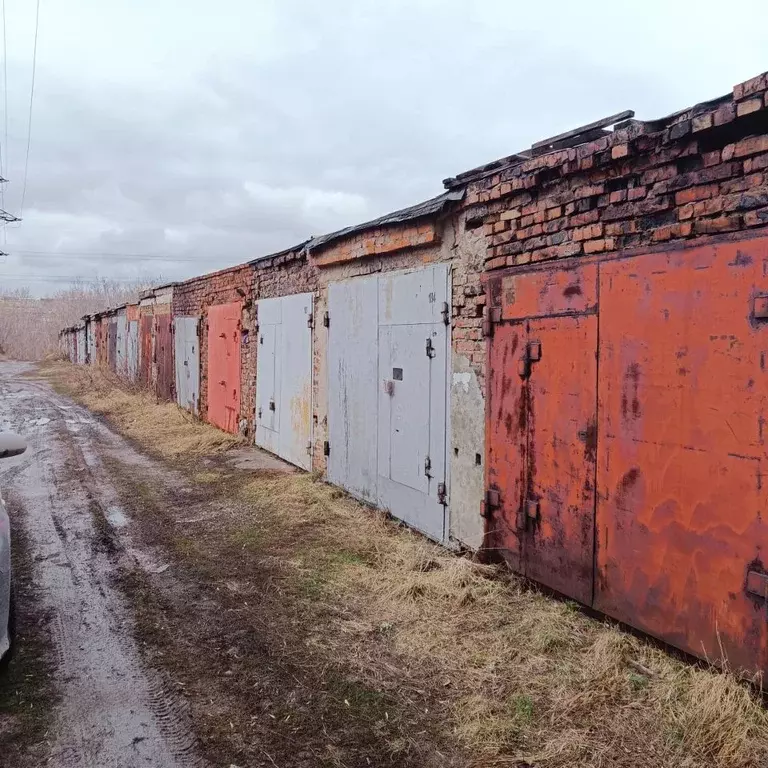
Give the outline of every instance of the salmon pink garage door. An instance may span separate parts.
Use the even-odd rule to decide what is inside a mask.
[[[241,359],[240,343],[241,321],[241,302],[211,306],[208,311],[208,364],[207,368],[208,404],[208,421],[226,431],[233,433],[237,433],[240,408],[240,381]]]

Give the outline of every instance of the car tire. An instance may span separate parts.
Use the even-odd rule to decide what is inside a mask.
[[[0,672],[5,671],[9,664],[14,653],[16,642],[16,610],[15,591],[11,583],[10,599],[8,621],[8,634],[10,642],[10,647],[4,656],[0,660]]]

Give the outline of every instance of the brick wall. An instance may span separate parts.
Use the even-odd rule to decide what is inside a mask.
[[[200,316],[200,392],[199,415],[203,420],[207,420],[208,397],[208,344],[207,321],[208,308],[213,305],[242,302],[242,317],[240,420],[245,419],[249,432],[252,426],[252,406],[255,389],[255,368],[254,345],[251,340],[254,336],[253,327],[254,269],[246,264],[191,279],[176,286],[173,295],[172,311],[174,316]]]
[[[628,121],[609,135],[576,147],[554,151],[497,169],[469,180],[465,201],[475,221],[482,221],[487,250],[485,267],[489,270],[552,259],[599,254],[768,225],[768,75],[763,75],[735,87],[730,95],[681,112],[669,118],[652,122]]]

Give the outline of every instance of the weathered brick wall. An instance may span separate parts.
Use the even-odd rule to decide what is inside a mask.
[[[241,370],[240,419],[245,419],[249,433],[252,427],[252,406],[255,390],[255,357],[253,304],[254,292],[254,269],[246,264],[191,279],[176,286],[173,295],[172,311],[174,316],[200,316],[200,393],[199,414],[202,419],[207,420],[208,399],[208,348],[207,315],[209,306],[242,301]]]
[[[651,122],[629,121],[609,135],[572,148],[553,151],[469,180],[465,201],[475,221],[482,220],[487,246],[486,268],[490,270],[552,259],[598,254],[768,225],[768,75],[762,75],[735,87],[729,96],[688,109],[669,118]]]

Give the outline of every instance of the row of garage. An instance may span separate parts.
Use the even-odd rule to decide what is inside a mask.
[[[455,547],[479,548],[484,533],[479,507],[483,478],[483,404],[478,373],[485,353],[481,333],[483,302],[481,286],[482,231],[458,226],[452,215],[463,196],[452,192],[363,226],[312,241],[257,261],[150,290],[135,303],[90,316],[62,337],[74,362],[106,365],[127,382],[149,389],[160,400],[171,400],[194,415],[228,432],[241,434],[264,449],[305,470],[318,470],[360,500],[384,509],[438,542]],[[451,325],[459,322],[468,347],[461,356],[451,355]],[[375,251],[361,256],[349,250],[363,241]],[[455,504],[449,502],[452,477],[459,481]],[[451,434],[452,410],[460,428]],[[461,232],[462,248],[454,247]]]
[[[768,513],[764,475],[768,399],[768,75],[738,85],[726,96],[648,123],[615,115],[445,181],[446,192],[423,203],[238,266],[150,291],[135,304],[91,316],[61,336],[72,362],[106,365],[165,399],[327,480],[446,546],[476,550],[544,586],[687,651],[746,672],[768,671]]]

